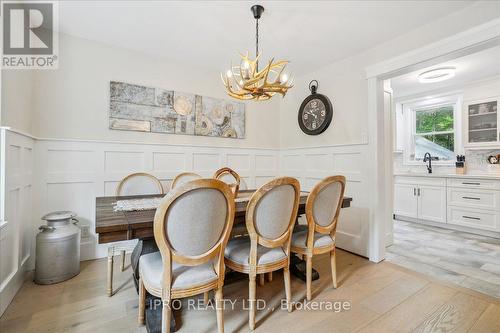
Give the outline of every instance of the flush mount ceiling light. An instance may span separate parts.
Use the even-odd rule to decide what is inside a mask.
[[[250,59],[248,52],[244,55],[240,54],[241,61],[239,66],[231,66],[225,74],[221,74],[222,81],[227,91],[228,95],[237,99],[244,100],[267,100],[276,94],[284,96],[288,90],[292,87],[293,79],[285,71],[286,66],[290,61],[283,60],[274,62],[274,58],[270,60],[262,70],[259,70],[259,60],[260,56],[259,49],[259,20],[265,8],[259,5],[253,5],[251,10],[256,21],[256,50],[255,54],[256,58],[254,60]]]
[[[441,67],[443,68],[438,68],[423,72],[419,74],[418,79],[420,83],[431,83],[443,81],[447,80],[455,76],[456,69],[453,67]]]

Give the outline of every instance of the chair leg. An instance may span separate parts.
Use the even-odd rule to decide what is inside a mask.
[[[216,309],[217,320],[218,330],[219,333],[224,333],[224,326],[223,311],[224,313],[222,298],[223,300],[222,291],[222,287],[218,289],[217,289],[215,293]]]
[[[330,256],[331,266],[332,276],[333,284],[334,288],[337,288],[337,283],[336,264],[336,252],[335,248],[330,252]]]
[[[268,272],[267,274],[268,282],[272,282],[273,278],[273,272]]]
[[[259,286],[264,286],[265,284],[265,274],[263,273],[264,274],[259,274]]]
[[[291,300],[291,287],[290,274],[289,267],[285,267],[283,270],[284,275],[285,291],[287,303],[287,308],[288,312],[291,312],[292,311]]]
[[[255,322],[256,300],[256,275],[249,274],[249,303],[250,301],[249,308],[249,326],[250,330],[254,330],[255,328]]]
[[[312,297],[312,257],[308,256],[307,255],[306,262],[306,297],[307,301],[310,301]]]
[[[162,306],[162,317],[161,332],[164,333],[170,333],[171,317],[172,313],[171,312],[171,301],[169,300],[162,300],[163,305]]]
[[[209,292],[207,291],[208,292],[204,292],[204,304],[207,305],[209,301]]]
[[[144,286],[143,282],[141,278],[139,278],[139,307],[138,322],[139,326],[144,324],[145,316],[145,308],[146,294],[146,290]]]
[[[113,293],[113,271],[114,251],[112,247],[111,246],[108,250],[107,271],[107,294],[110,298],[111,297]]]
[[[121,250],[121,271],[123,272],[125,270],[125,266],[126,252],[125,250]]]

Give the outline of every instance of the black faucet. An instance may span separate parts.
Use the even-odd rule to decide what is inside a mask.
[[[424,155],[423,162],[428,162],[427,169],[429,174],[432,173],[432,166],[431,162],[432,158],[430,153],[428,152],[427,151]]]

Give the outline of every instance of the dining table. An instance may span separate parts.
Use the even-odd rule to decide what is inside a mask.
[[[153,226],[156,208],[133,210],[129,210],[117,209],[117,203],[122,202],[153,199],[157,199],[166,195],[164,194],[154,194],[150,195],[114,196],[96,197],[96,206],[95,231],[98,236],[98,244],[110,244],[114,242],[139,239],[131,255],[131,263],[134,283],[138,291],[139,267],[139,262],[140,256],[146,254],[159,251],[154,238]],[[244,228],[246,211],[248,203],[255,189],[239,190],[235,198],[235,213],[233,229]],[[161,327],[161,311],[153,311],[146,309],[146,326],[148,332],[158,332],[158,328]],[[298,216],[305,214],[305,208],[307,199],[309,192],[301,191],[298,212]],[[352,198],[348,197],[343,197],[342,208],[350,207]],[[306,267],[297,259],[291,262],[298,267],[300,265]],[[292,274],[304,270],[291,267]],[[172,331],[175,331],[175,321],[172,320]],[[313,275],[317,278],[318,274],[314,271]],[[303,279],[303,274],[299,274],[301,279]]]

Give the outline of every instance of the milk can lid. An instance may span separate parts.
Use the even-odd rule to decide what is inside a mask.
[[[63,220],[72,218],[76,216],[76,213],[69,211],[55,211],[57,212],[52,212],[45,215],[41,218],[42,220],[51,221]]]

